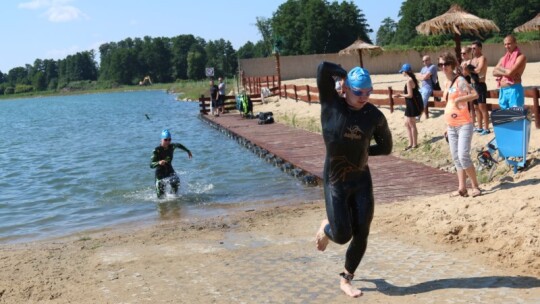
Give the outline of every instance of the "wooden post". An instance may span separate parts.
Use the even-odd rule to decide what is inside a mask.
[[[200,105],[200,113],[204,115],[207,115],[204,99],[205,98],[204,95],[201,95],[199,99]]]
[[[281,82],[280,65],[280,59],[279,52],[276,51],[275,53],[276,59],[276,69],[278,80],[278,85],[279,91],[281,88]]]
[[[390,110],[392,114],[394,110],[393,90],[392,87],[388,87],[389,94],[390,106]]]
[[[295,85],[293,85],[295,100],[297,103],[298,101],[297,86]]]
[[[540,93],[538,88],[533,88],[533,112],[535,119],[535,127],[538,129],[540,129],[540,112],[539,101]]]
[[[310,90],[310,86],[308,85],[306,86],[307,90],[306,88],[307,95],[308,103],[311,104],[311,99]]]

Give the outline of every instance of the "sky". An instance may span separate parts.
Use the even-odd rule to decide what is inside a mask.
[[[3,0],[0,5],[0,25],[1,30],[0,59],[0,71],[6,75],[12,68],[34,64],[35,59],[51,59],[58,60],[79,52],[95,50],[97,56],[99,46],[104,43],[121,41],[127,38],[160,37],[171,37],[190,34],[208,41],[222,39],[230,42],[236,51],[248,41],[255,43],[262,39],[255,25],[257,17],[271,18],[273,13],[287,0],[229,0],[225,1],[205,0],[154,0],[150,1],[132,0]],[[354,0],[355,5],[362,10],[373,33],[370,38],[375,42],[375,35],[383,19],[389,17],[397,22],[402,0]]]

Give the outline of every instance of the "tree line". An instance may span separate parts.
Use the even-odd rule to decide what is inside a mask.
[[[369,36],[372,32],[362,11],[351,1],[301,0],[288,0],[279,6],[271,18],[255,17],[255,24],[262,38],[255,43],[248,41],[236,51],[228,40],[206,41],[202,38],[191,35],[181,35],[173,37],[159,37],[127,38],[121,41],[102,44],[99,48],[99,65],[96,59],[97,55],[93,50],[76,53],[60,60],[36,59],[33,65],[13,68],[6,75],[0,71],[0,94],[7,94],[76,88],[79,83],[96,82],[103,88],[137,84],[148,75],[153,82],[166,83],[182,80],[199,80],[205,78],[205,68],[213,66],[216,76],[232,77],[238,73],[238,59],[267,57],[277,53],[284,55],[297,55],[335,53],[359,39],[373,44]],[[397,22],[389,18],[384,19],[375,36],[378,45],[405,45],[412,46],[441,45],[453,40],[448,36],[419,36],[414,28],[419,24],[446,12],[453,3],[458,4],[467,11],[480,17],[493,20],[502,31],[494,35],[503,36],[512,32],[513,28],[533,18],[538,12],[540,0],[496,0],[476,1],[454,0],[408,0],[402,2]],[[490,33],[486,38],[493,37]]]

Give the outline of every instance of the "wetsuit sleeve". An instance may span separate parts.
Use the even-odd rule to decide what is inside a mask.
[[[156,149],[154,149],[151,159],[150,168],[155,169],[159,164],[158,154]]]
[[[371,145],[369,148],[369,155],[387,155],[391,153],[393,145],[392,139],[392,135],[385,117],[381,112],[381,114],[376,127],[374,131],[373,137],[375,141],[375,145]]]
[[[329,62],[323,62],[318,66],[317,75],[317,85],[319,92],[319,99],[321,103],[329,101],[338,99],[339,97],[338,93],[335,88],[335,81],[334,76],[337,76],[341,78],[345,78],[347,76],[347,72],[343,68],[336,64]]]
[[[179,143],[173,143],[172,145],[174,149],[179,148],[183,150],[189,154],[191,154],[191,151],[181,144]]]

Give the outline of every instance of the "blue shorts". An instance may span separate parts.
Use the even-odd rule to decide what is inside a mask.
[[[499,93],[499,106],[503,109],[507,109],[513,107],[523,107],[524,103],[524,89],[521,83],[520,83],[507,87],[501,87]]]
[[[433,91],[431,87],[427,86],[422,86],[419,90],[422,96],[424,107],[424,109],[427,108],[427,104],[429,100],[429,97],[432,95]]]

